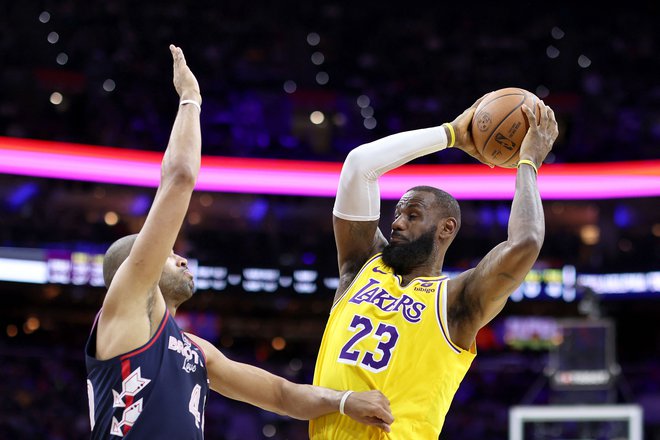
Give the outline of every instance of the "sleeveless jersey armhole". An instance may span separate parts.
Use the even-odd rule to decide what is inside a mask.
[[[204,348],[199,344],[192,338],[191,338],[187,332],[183,331],[182,332],[190,342],[198,348],[202,354],[204,361],[208,365],[207,361],[207,357]]]
[[[159,325],[157,330],[147,343],[142,346],[135,349],[125,354],[119,356],[120,360],[124,360],[128,358],[132,357],[143,352],[151,347],[160,337],[165,327],[170,316],[169,310],[166,309],[163,317]]]
[[[445,342],[453,352],[454,351],[457,355],[467,351],[458,346],[452,342],[447,323],[447,284],[448,280],[443,280],[440,284],[436,292],[436,317],[439,328]],[[469,351],[469,352],[473,352],[474,343]]]
[[[338,304],[342,301],[346,294],[352,287],[359,278],[360,276],[369,265],[379,257],[380,257],[381,253],[379,252],[367,260],[356,274],[351,282],[343,292],[335,299],[329,313],[331,313]]]

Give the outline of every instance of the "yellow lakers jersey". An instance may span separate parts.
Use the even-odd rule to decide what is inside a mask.
[[[336,412],[310,421],[309,433],[312,440],[362,440],[391,439],[437,440],[452,399],[476,354],[474,344],[468,352],[456,346],[451,340],[448,330],[446,315],[446,277],[416,278],[406,286],[401,286],[401,278],[382,262],[381,254],[375,254],[362,268],[349,287],[333,306],[322,340],[313,381],[315,385],[341,390],[348,389],[358,391],[378,389],[389,399],[395,420],[389,433],[357,422]]]

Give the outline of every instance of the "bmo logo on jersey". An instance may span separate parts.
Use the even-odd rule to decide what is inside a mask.
[[[191,342],[184,336],[182,341],[173,336],[169,335],[168,349],[181,354],[184,359],[182,369],[188,373],[195,372],[198,365],[203,366],[202,360],[198,352],[192,346]]]
[[[426,307],[425,303],[418,302],[408,295],[404,294],[400,297],[393,296],[383,288],[378,280],[370,278],[367,284],[362,287],[358,292],[353,295],[349,302],[357,304],[364,302],[370,303],[384,311],[389,312],[400,312],[406,320],[412,323],[416,323],[420,321],[422,312]]]

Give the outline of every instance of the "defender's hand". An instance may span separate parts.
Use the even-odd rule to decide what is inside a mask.
[[[192,99],[201,104],[201,95],[199,85],[197,80],[187,64],[182,49],[171,44],[169,48],[172,54],[173,60],[173,80],[174,86],[181,100],[188,99]]]
[[[345,402],[344,411],[346,415],[361,423],[378,427],[386,432],[390,432],[390,425],[394,422],[394,418],[391,412],[389,400],[378,390],[373,390],[362,392],[355,392],[349,395]]]

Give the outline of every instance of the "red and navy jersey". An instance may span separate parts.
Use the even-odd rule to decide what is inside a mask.
[[[157,330],[145,345],[130,352],[107,360],[95,359],[97,326],[95,321],[86,346],[87,385],[92,433],[91,439],[203,439],[204,411],[209,387],[204,353],[178,326],[167,310]]]

